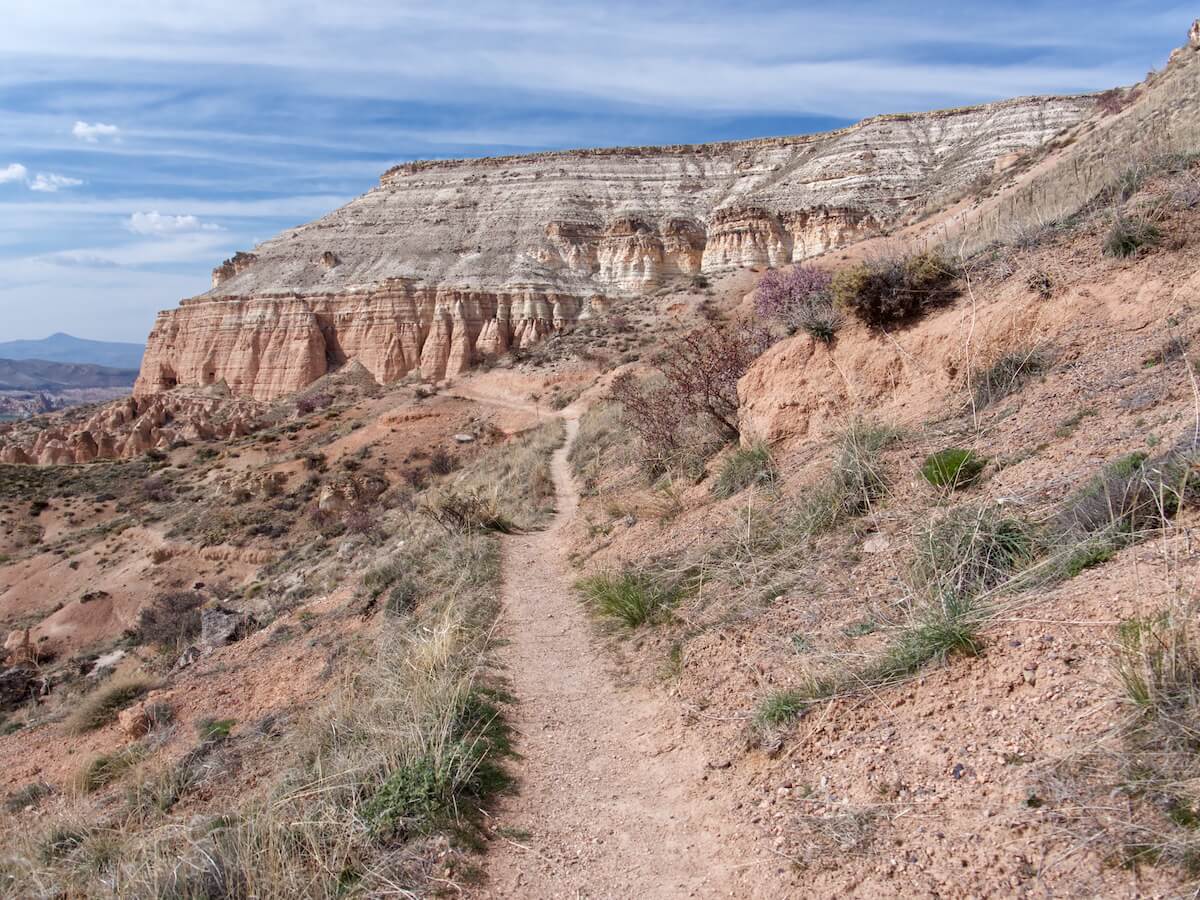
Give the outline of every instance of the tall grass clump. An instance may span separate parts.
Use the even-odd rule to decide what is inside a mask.
[[[565,441],[565,426],[561,418],[554,417],[508,441],[489,448],[467,466],[454,481],[449,491],[455,494],[480,496],[491,509],[482,511],[490,529],[500,531],[529,529],[542,524],[553,514],[555,505],[555,489],[550,468],[550,456]]]
[[[829,473],[810,488],[800,503],[797,522],[802,532],[810,536],[832,529],[849,519],[863,515],[887,493],[887,481],[881,458],[882,451],[899,435],[896,430],[875,422],[856,420],[840,436],[837,456]]]
[[[774,487],[778,477],[778,472],[770,452],[765,444],[758,442],[746,447],[738,448],[724,460],[711,489],[712,495],[723,499],[731,497],[747,488],[755,485],[766,488]]]
[[[576,584],[586,603],[597,615],[632,629],[662,621],[681,597],[681,590],[675,585],[666,583],[649,573],[626,571],[619,573],[603,573],[583,578]]]
[[[1197,451],[1191,447],[1191,439],[1187,439],[1153,460],[1138,451],[1112,461],[1065,500],[1048,524],[1045,540],[1049,554],[1043,575],[1048,581],[1073,576],[1088,568],[1108,560],[1118,550],[1163,527],[1184,505],[1195,501],[1200,487],[1197,474]]]
[[[155,681],[146,675],[115,675],[81,700],[79,705],[67,719],[68,730],[75,734],[81,734],[104,727],[114,721],[120,711],[133,704],[155,686]]]
[[[1106,255],[1121,258],[1135,256],[1140,250],[1156,246],[1162,240],[1162,233],[1157,224],[1142,216],[1118,212],[1115,216],[1103,240],[1103,250]]]
[[[1063,801],[1056,812],[1081,838],[1107,848],[1115,863],[1128,866],[1151,864],[1172,867],[1191,880],[1200,874],[1200,640],[1196,632],[1196,607],[1179,598],[1160,611],[1126,620],[1117,628],[1111,680],[1120,714],[1112,730],[1089,742],[1088,750],[1062,759],[1044,777],[1038,791]]]
[[[609,466],[618,466],[633,436],[623,422],[620,404],[611,401],[594,403],[580,417],[577,434],[568,451],[568,462],[584,496],[595,496],[600,481]]]

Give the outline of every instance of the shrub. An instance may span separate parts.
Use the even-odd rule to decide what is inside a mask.
[[[958,274],[956,266],[935,250],[905,257],[885,258],[861,263],[838,271],[833,277],[831,290],[835,303],[841,308],[849,311],[870,327],[877,328],[902,323],[954,298],[957,294],[954,284]]]
[[[200,608],[204,602],[204,596],[194,591],[176,591],[161,596],[152,605],[141,612],[133,634],[138,643],[155,645],[164,652],[178,651],[200,634],[201,628]]]
[[[1046,364],[1044,351],[1036,348],[1027,348],[1005,352],[990,365],[971,373],[973,388],[973,403],[977,411],[1016,392],[1034,375],[1044,371]]]
[[[651,448],[670,450],[678,445],[673,433],[684,416],[696,416],[706,420],[728,441],[739,437],[737,383],[757,357],[771,345],[772,338],[765,329],[748,325],[722,327],[710,326],[695,330],[666,345],[656,365],[665,382],[661,387],[651,388],[627,375],[614,379],[611,396],[621,403],[630,425]]]
[[[428,467],[430,472],[435,475],[440,476],[448,475],[457,468],[457,462],[452,454],[442,447],[436,447],[432,453]]]
[[[831,342],[843,322],[843,316],[833,302],[830,288],[832,277],[828,272],[808,266],[796,266],[786,271],[770,270],[763,277],[756,288],[755,311],[760,318],[777,320],[791,331],[802,329],[819,340]]]
[[[84,698],[77,709],[69,716],[67,723],[69,730],[77,735],[100,728],[114,721],[118,712],[132,704],[155,686],[153,682],[144,676],[134,675],[116,676]]]
[[[661,620],[680,598],[680,592],[676,587],[664,585],[648,574],[628,571],[620,574],[599,574],[582,579],[576,584],[589,606],[602,617],[615,620],[631,629]]]
[[[333,396],[327,393],[320,392],[303,397],[296,401],[296,413],[301,416],[306,416],[317,410],[323,409],[331,405],[334,401]]]
[[[1140,249],[1154,246],[1160,242],[1162,234],[1157,225],[1142,217],[1117,213],[1104,239],[1103,250],[1106,255],[1117,257],[1129,257],[1135,255]]]
[[[499,510],[496,496],[486,494],[480,489],[461,492],[448,489],[429,497],[418,507],[419,511],[450,533],[467,533],[477,531],[489,531],[507,534],[516,532],[515,524]]]
[[[738,449],[728,456],[722,465],[721,470],[711,489],[714,495],[721,498],[728,498],[753,485],[773,487],[777,479],[778,473],[768,448],[763,443],[757,443],[747,447]]]
[[[972,450],[957,448],[948,448],[927,456],[921,468],[921,474],[931,485],[951,491],[968,486],[978,479],[988,460],[976,455]]]
[[[416,608],[416,604],[420,594],[420,587],[417,582],[410,578],[402,576],[390,589],[385,606],[385,612],[394,617],[401,616],[411,612]]]

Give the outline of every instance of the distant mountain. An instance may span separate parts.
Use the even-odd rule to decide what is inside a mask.
[[[144,348],[141,344],[97,341],[82,339],[63,333],[57,333],[41,340],[23,340],[0,342],[0,359],[13,360],[29,360],[102,366],[126,370],[140,368]]]
[[[132,387],[138,373],[136,368],[121,369],[89,364],[66,363],[32,359],[18,360],[0,358],[0,391],[22,391],[53,392],[81,388],[119,388]]]

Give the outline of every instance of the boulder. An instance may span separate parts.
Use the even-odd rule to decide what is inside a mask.
[[[202,650],[211,650],[239,640],[254,630],[255,623],[251,616],[217,605],[201,609],[201,635],[199,644]]]
[[[36,694],[35,679],[33,671],[25,666],[13,666],[0,671],[0,712],[5,712],[13,710],[23,705]]]

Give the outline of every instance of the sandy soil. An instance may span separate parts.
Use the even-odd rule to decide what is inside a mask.
[[[556,518],[546,531],[509,538],[505,543],[502,633],[507,642],[501,656],[517,700],[515,711],[518,789],[495,813],[486,897],[546,898],[778,897],[788,892],[774,880],[782,862],[754,844],[722,800],[722,772],[689,735],[665,701],[643,687],[623,684],[570,587],[563,529],[574,516],[579,498],[568,471],[566,453],[578,423],[567,411],[568,443],[553,459],[553,472],[560,501]]]

